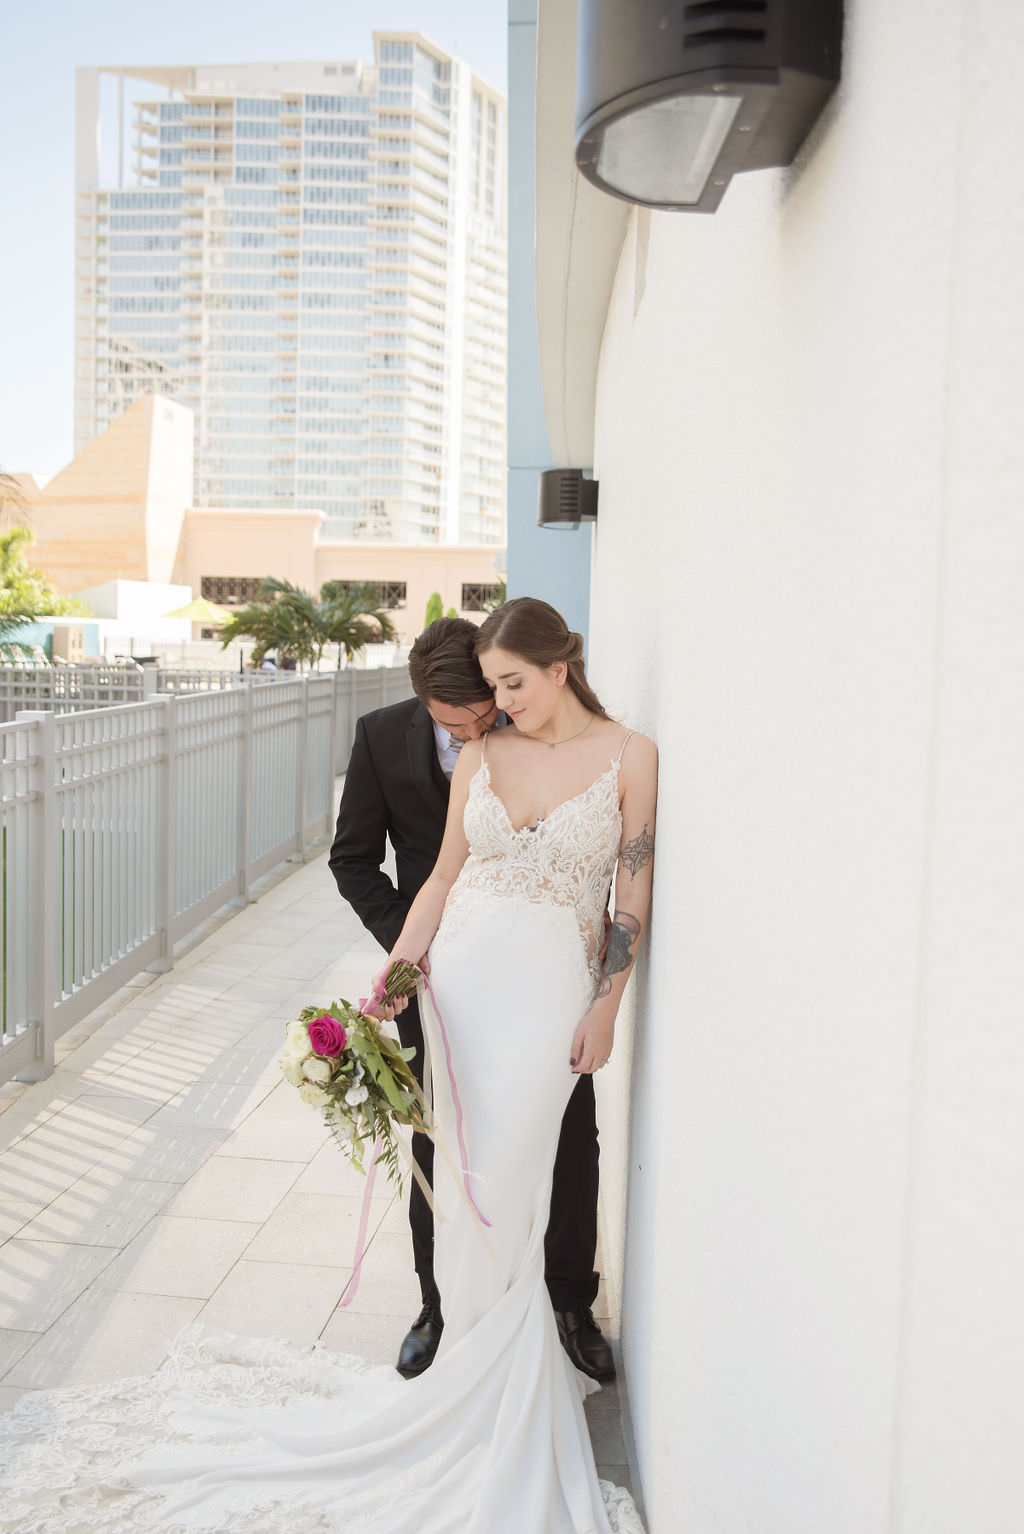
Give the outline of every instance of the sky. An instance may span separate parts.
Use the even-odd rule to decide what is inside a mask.
[[[176,64],[279,60],[372,60],[372,30],[418,30],[466,62],[487,81],[506,88],[506,0],[178,0],[160,5],[137,0],[35,0],[5,11],[3,88],[0,92],[0,469],[30,473],[44,483],[69,461],[73,452],[74,162],[74,69],[81,65]]]

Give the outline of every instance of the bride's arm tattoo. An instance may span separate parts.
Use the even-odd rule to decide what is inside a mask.
[[[619,852],[619,860],[629,871],[632,878],[653,859],[654,839],[645,823],[642,831]]]
[[[597,993],[598,997],[608,996],[612,987],[612,976],[629,968],[635,957],[633,947],[642,932],[641,923],[630,912],[616,909],[609,936],[602,978]]]

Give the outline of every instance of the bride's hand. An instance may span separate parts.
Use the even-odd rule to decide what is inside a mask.
[[[368,996],[361,1006],[363,1013],[370,1017],[390,1021],[407,1005],[407,998],[403,995],[396,996],[390,1005],[376,999],[383,994],[385,981],[391,962],[390,960],[382,971],[373,977]]]
[[[405,1010],[408,1005],[408,996],[404,993],[399,993],[394,996],[391,1002],[386,1004],[375,999],[383,993],[387,976],[395,960],[393,956],[388,961],[383,970],[372,979],[370,995],[362,1009],[366,1015],[393,1022],[395,1017]],[[430,967],[428,958],[425,954],[418,962],[416,966],[424,976],[430,975]]]
[[[611,1054],[614,1037],[614,1016],[609,1017],[596,1003],[585,1015],[575,1033],[570,1053],[570,1064],[574,1074],[593,1074],[606,1064]]]

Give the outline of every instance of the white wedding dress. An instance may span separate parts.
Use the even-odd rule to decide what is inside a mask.
[[[484,1229],[459,1186],[455,1167],[436,1157],[436,1272],[447,1322],[434,1365],[416,1380],[325,1352],[187,1328],[155,1376],[27,1396],[3,1419],[7,1481],[0,1479],[0,1529],[6,1534],[195,1534],[515,1534],[644,1534],[629,1494],[597,1478],[581,1400],[595,1386],[575,1370],[560,1346],[544,1279],[544,1240],[560,1121],[576,1079],[567,1060],[575,1028],[594,995],[605,898],[622,837],[617,774],[625,741],[617,757],[587,790],[562,804],[535,828],[515,829],[491,786],[486,755],[471,783],[465,821],[471,854],[450,896],[431,953],[433,991],[448,1037],[468,1150],[471,1195],[491,1225]],[[459,1135],[443,1044],[431,1006],[424,1006],[441,1139],[455,1148]]]

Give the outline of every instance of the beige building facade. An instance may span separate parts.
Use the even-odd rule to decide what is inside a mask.
[[[494,549],[469,545],[432,545],[322,539],[324,514],[317,510],[196,508],[192,506],[193,424],[190,410],[160,396],[138,399],[44,488],[22,476],[26,518],[34,533],[33,560],[62,591],[68,594],[118,579],[159,583],[174,582],[229,608],[254,599],[263,580],[271,574],[315,593],[328,579],[379,585],[381,602],[401,636],[410,641],[421,630],[428,598],[437,591],[444,606],[468,616],[481,611],[502,580]]]

